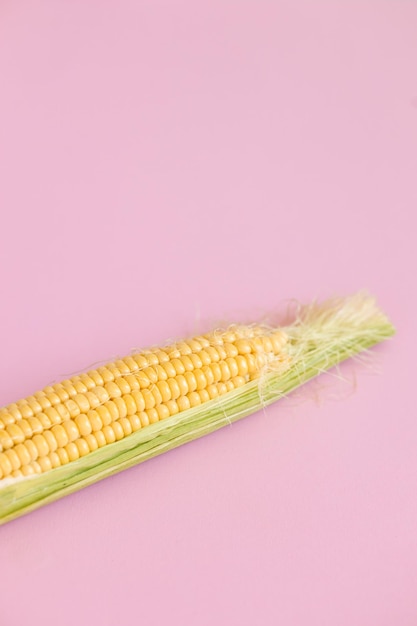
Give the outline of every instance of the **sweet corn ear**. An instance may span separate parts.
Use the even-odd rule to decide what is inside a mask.
[[[292,323],[283,328],[274,328],[261,324],[232,326],[224,330],[217,330],[170,345],[142,351],[44,388],[34,394],[0,409],[0,524],[108,476],[233,422],[273,402],[327,369],[394,334],[394,328],[369,295],[360,293],[348,298],[333,300],[300,308]]]

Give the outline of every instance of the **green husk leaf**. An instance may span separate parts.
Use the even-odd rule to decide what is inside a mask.
[[[24,478],[0,480],[0,524],[4,523],[75,491],[167,451],[232,423],[282,398],[311,379],[349,358],[364,352],[394,334],[395,329],[387,318],[378,308],[373,298],[363,291],[348,298],[331,299],[321,304],[315,303],[298,308],[294,322],[284,328],[289,337],[288,351],[291,365],[284,371],[267,370],[255,381],[197,407],[182,412],[161,422],[150,425],[123,439],[92,452],[76,461],[42,474]]]

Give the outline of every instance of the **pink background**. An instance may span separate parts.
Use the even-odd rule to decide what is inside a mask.
[[[399,335],[377,351],[381,374],[355,369],[358,387],[338,383],[332,394],[320,392],[321,404],[314,403],[311,385],[305,403],[280,403],[239,423],[80,492],[0,528],[0,618],[2,626],[138,625],[219,626],[415,626],[417,622],[417,422],[415,410],[417,130],[417,4],[410,2],[306,3],[275,1],[18,1],[0,1],[0,205],[1,209],[0,404],[10,402],[98,360],[126,353],[131,349],[202,330],[221,319],[231,320],[267,313],[292,296],[302,301],[369,288],[396,324]]]

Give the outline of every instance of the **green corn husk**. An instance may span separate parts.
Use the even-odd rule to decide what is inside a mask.
[[[395,329],[385,315],[378,309],[373,298],[361,292],[353,296],[341,299],[333,299],[320,304],[315,303],[300,308],[294,322],[281,328],[287,333],[289,340],[287,349],[290,357],[290,365],[284,372],[266,371],[257,379],[220,397],[159,422],[148,426],[114,443],[105,446],[77,460],[39,475],[22,478],[0,480],[0,524],[4,523],[95,482],[234,422],[276,401],[316,376],[345,360],[367,350],[395,333]]]

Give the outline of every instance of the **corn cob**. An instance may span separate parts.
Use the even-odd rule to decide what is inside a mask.
[[[269,404],[322,371],[392,335],[393,327],[368,296],[359,294],[350,298],[302,308],[294,322],[286,327],[273,327],[262,324],[236,325],[163,347],[145,350],[46,387],[33,395],[0,409],[0,524],[102,478],[220,427]]]

